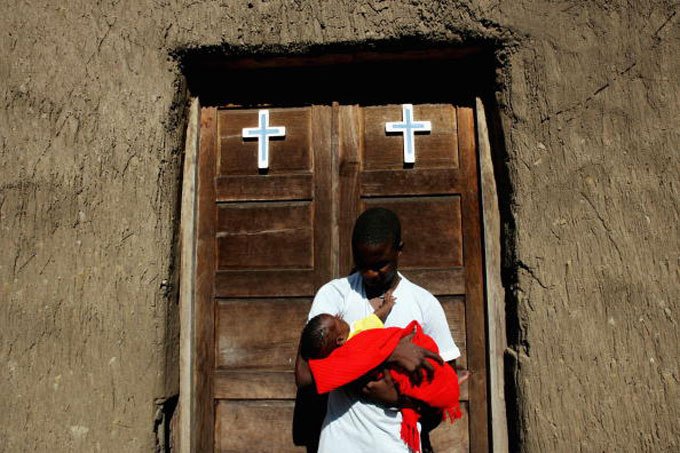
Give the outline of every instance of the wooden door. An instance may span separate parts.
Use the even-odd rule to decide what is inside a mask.
[[[242,141],[241,130],[257,123],[258,110],[204,109],[202,113],[201,144],[199,159],[199,281],[203,286],[197,318],[199,354],[204,362],[199,380],[205,408],[200,425],[200,451],[240,452],[295,451],[290,438],[290,423],[295,395],[293,370],[298,338],[316,288],[331,277],[330,233],[331,221],[329,148],[331,127],[329,106],[292,109],[272,109],[269,124],[287,127],[285,140],[271,141],[269,171],[262,175],[257,166],[257,141]]]
[[[291,424],[295,389],[293,371],[298,338],[315,291],[326,281],[349,272],[351,267],[350,236],[354,218],[367,207],[382,206],[395,210],[402,220],[405,248],[399,269],[410,279],[435,293],[444,307],[456,341],[463,354],[459,364],[476,372],[470,386],[462,389],[464,418],[452,426],[441,425],[432,436],[437,451],[487,451],[485,346],[478,188],[472,109],[443,105],[418,105],[413,109],[417,119],[432,121],[432,132],[415,136],[416,163],[404,166],[401,135],[385,134],[385,122],[401,120],[401,105],[373,107],[337,106],[270,109],[270,125],[286,127],[286,138],[270,140],[270,167],[265,173],[257,168],[257,141],[243,141],[240,131],[257,123],[257,110],[203,108],[199,157],[198,258],[196,328],[198,368],[193,385],[199,400],[197,431],[198,451],[242,452],[301,451],[292,445]]]
[[[431,121],[431,132],[413,136],[416,155],[415,164],[405,166],[403,156],[403,135],[385,134],[385,123],[402,119],[402,105],[366,107],[349,106],[339,108],[340,228],[340,273],[346,274],[352,267],[351,246],[351,231],[354,219],[367,208],[379,206],[391,209],[398,214],[402,224],[402,237],[405,245],[398,268],[407,278],[432,292],[443,305],[454,339],[463,354],[456,364],[474,371],[474,379],[461,388],[461,406],[464,416],[453,425],[441,424],[432,434],[433,448],[438,452],[488,451],[486,396],[486,350],[484,312],[480,207],[473,109],[445,104],[414,105],[414,121]]]

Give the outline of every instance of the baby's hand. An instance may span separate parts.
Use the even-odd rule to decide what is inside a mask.
[[[390,289],[390,291],[386,292],[384,301],[382,306],[385,307],[389,307],[389,311],[393,307],[396,302],[396,297],[394,297],[393,293]]]
[[[391,311],[396,302],[396,298],[393,296],[392,291],[388,291],[385,295],[385,297],[381,305],[373,313],[380,318],[384,322]]]

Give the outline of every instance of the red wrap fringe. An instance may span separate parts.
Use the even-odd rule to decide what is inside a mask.
[[[416,453],[420,453],[420,435],[417,428],[417,423],[420,417],[418,413],[414,410],[409,408],[404,408],[401,410],[402,416],[401,433],[401,438],[412,451]]]

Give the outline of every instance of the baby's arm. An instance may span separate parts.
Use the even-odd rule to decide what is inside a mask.
[[[385,297],[382,303],[373,313],[380,318],[383,323],[391,311],[393,307],[396,302],[396,298],[393,295],[391,290],[385,293]]]

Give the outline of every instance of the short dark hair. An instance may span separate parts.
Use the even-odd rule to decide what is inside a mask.
[[[324,358],[330,353],[332,340],[326,320],[333,315],[327,314],[319,314],[309,320],[303,329],[300,342],[300,354],[302,358],[306,360]]]
[[[352,237],[352,243],[353,251],[359,244],[374,245],[378,245],[390,242],[396,250],[401,242],[401,225],[398,216],[391,210],[381,207],[375,207],[364,211],[357,219],[354,226]]]

